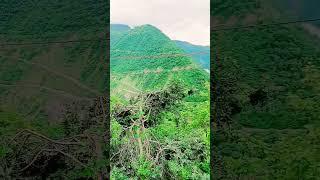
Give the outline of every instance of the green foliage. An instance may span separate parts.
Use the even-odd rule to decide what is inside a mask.
[[[209,130],[209,101],[208,100],[204,102],[183,102],[179,105],[166,110],[157,118],[159,121],[156,126],[148,128],[155,139],[164,144],[168,150],[167,153],[165,162],[169,163],[165,167],[164,171],[170,177],[178,179],[199,179],[203,178],[208,179],[209,169],[209,149],[210,145]],[[149,171],[141,171],[146,173]],[[145,166],[143,164],[139,166]]]

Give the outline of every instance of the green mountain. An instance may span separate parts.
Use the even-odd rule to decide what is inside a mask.
[[[193,44],[183,41],[175,41],[177,45],[187,53],[191,55],[194,61],[199,64],[205,69],[210,70],[210,47],[208,46],[193,45]]]
[[[191,54],[193,60],[198,64],[205,69],[209,70],[210,68],[210,47],[206,46],[193,45],[193,44],[186,42],[176,40],[178,41],[174,41],[178,47],[182,49],[185,53],[190,54]],[[110,32],[111,46],[112,46],[120,40],[120,38],[127,34],[131,29],[128,25],[120,24],[111,24],[110,28]]]
[[[254,27],[243,29],[212,31],[211,45],[215,47],[218,53],[213,55],[214,59],[213,70],[217,73],[212,80],[213,87],[218,87],[216,98],[212,105],[216,108],[218,118],[213,120],[214,127],[218,127],[216,138],[211,141],[213,145],[212,149],[216,152],[213,158],[216,170],[214,176],[223,179],[247,179],[253,177],[260,179],[310,179],[318,177],[319,173],[317,153],[320,147],[315,144],[313,138],[319,135],[319,106],[319,83],[315,80],[319,78],[320,70],[319,56],[320,52],[319,46],[320,40],[305,30],[304,26],[300,24]],[[274,21],[278,20],[283,14],[277,10],[278,6],[269,2],[256,0],[238,1],[229,0],[227,1],[217,1],[213,7],[212,18],[219,19],[222,24],[236,25],[247,23],[247,17],[260,19],[254,23]],[[231,12],[236,8],[240,9],[236,12]],[[272,12],[277,12],[275,17]]]
[[[168,81],[176,79],[183,79],[187,86],[201,87],[201,85],[208,80],[208,75],[196,64],[193,61],[182,49],[177,46],[175,42],[171,40],[158,29],[150,25],[143,25],[135,28],[126,33],[119,39],[117,43],[111,45],[111,76],[115,78],[129,78],[132,83],[134,82],[139,83],[138,88],[149,90],[153,90],[160,87],[163,87]]]

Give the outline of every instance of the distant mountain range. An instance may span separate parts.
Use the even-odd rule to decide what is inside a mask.
[[[211,47],[207,46],[194,45],[188,42],[176,40],[176,44],[187,53],[192,55],[194,61],[199,64],[205,69],[209,70],[210,68],[210,48]]]

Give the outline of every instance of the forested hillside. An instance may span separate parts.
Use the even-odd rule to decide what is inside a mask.
[[[213,122],[215,134],[211,141],[213,152],[217,152],[214,158],[214,177],[224,179],[246,179],[250,178],[265,179],[317,179],[319,175],[319,156],[320,148],[318,140],[320,135],[319,119],[320,115],[320,105],[319,101],[320,95],[318,79],[320,72],[320,65],[319,61],[320,51],[319,46],[320,40],[305,30],[302,24],[289,24],[291,25],[265,26],[243,29],[212,31],[211,42],[214,52],[212,66],[214,66],[213,90],[216,94],[213,105],[217,117]],[[262,1],[254,0],[250,1],[239,2],[233,6],[232,1],[221,1],[215,7],[214,2],[212,15],[216,17],[225,17],[225,23],[232,17],[232,12],[234,8],[238,9],[234,15],[245,17],[249,14],[259,13],[261,18],[264,9],[271,9],[275,12],[278,7]],[[244,19],[238,18],[236,23],[243,23]],[[268,17],[267,22],[273,17]],[[219,10],[214,12],[215,8]]]
[[[1,64],[0,71],[0,132],[1,136],[0,145],[0,179],[71,179],[97,177],[105,178],[106,174],[107,157],[101,154],[97,155],[98,149],[103,153],[107,150],[105,146],[95,149],[94,145],[104,144],[102,136],[95,138],[94,144],[89,138],[101,134],[98,130],[106,130],[97,124],[97,114],[88,112],[96,107],[96,97],[100,96],[107,90],[108,84],[104,65],[107,53],[107,47],[106,34],[108,18],[108,3],[102,0],[56,1],[43,0],[39,1],[30,1],[6,0],[0,2],[0,60]]]
[[[112,133],[111,148],[112,179],[127,179],[133,178],[148,179],[209,179],[209,75],[182,50],[177,45],[158,29],[150,24],[132,28],[129,32],[124,33],[110,32],[121,36],[117,42],[112,43],[111,48],[111,113],[112,117],[111,128]]]

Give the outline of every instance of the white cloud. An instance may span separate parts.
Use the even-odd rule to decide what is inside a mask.
[[[146,24],[152,24],[160,29],[172,39],[187,41],[195,44],[204,45],[210,45],[210,0],[111,0],[111,23],[118,23],[127,24],[131,26],[136,26]]]

